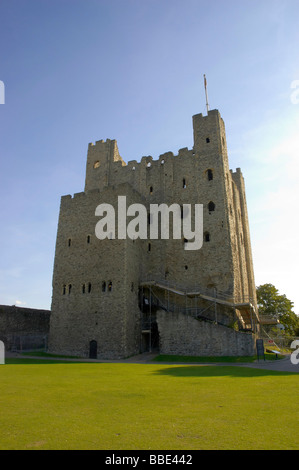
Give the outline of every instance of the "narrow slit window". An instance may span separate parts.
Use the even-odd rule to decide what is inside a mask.
[[[82,287],[82,293],[85,294],[85,284],[83,284]]]
[[[112,290],[112,281],[109,281],[108,288],[108,292],[111,292]]]
[[[206,143],[210,143],[210,138],[208,136],[206,139]]]
[[[88,293],[92,292],[91,291],[91,283],[88,283]]]
[[[90,235],[87,235],[87,243],[90,244],[91,239]]]
[[[71,245],[71,238],[69,238],[68,241],[68,247],[72,246]]]
[[[68,286],[68,294],[71,294],[72,286],[70,283]]]
[[[183,178],[183,189],[186,189],[186,180],[187,179]]]
[[[151,243],[148,243],[148,252],[151,252]]]
[[[209,232],[205,232],[204,237],[205,242],[210,242],[210,233]]]
[[[63,295],[67,294],[66,293],[66,285],[63,285],[62,292]]]
[[[102,292],[106,292],[106,283],[104,280],[102,283]]]
[[[150,189],[150,195],[152,195],[153,191],[153,186],[151,186]]]

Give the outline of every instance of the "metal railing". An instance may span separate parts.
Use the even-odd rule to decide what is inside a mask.
[[[209,289],[207,288],[203,289],[197,285],[189,286],[179,284],[165,280],[155,280],[151,279],[143,279],[139,286],[150,289],[151,293],[158,301],[158,306],[166,311],[179,312],[192,316],[196,318],[219,323],[217,309],[217,304],[221,304],[235,310],[238,318],[246,329],[250,327],[252,331],[256,331],[256,325],[259,321],[258,315],[254,305],[253,299],[250,296],[234,297],[232,293],[227,293],[214,288]],[[207,308],[203,309],[197,306],[188,306],[188,300],[193,299],[202,299],[211,303]],[[168,293],[168,299],[162,301],[161,298],[153,294],[153,288],[160,288]],[[170,300],[170,293],[185,297],[185,306]],[[214,320],[202,314],[213,307],[214,309]],[[220,323],[226,326],[224,323]]]
[[[198,296],[205,296],[210,297],[214,299],[225,301],[234,305],[239,304],[253,304],[254,301],[253,298],[248,295],[235,296],[231,293],[224,292],[215,288],[201,288],[198,284],[185,286],[186,285],[179,284],[165,280],[154,280],[151,278],[145,278],[141,281],[140,285],[153,286],[159,287],[160,286],[164,289],[172,291],[176,291],[177,295]]]
[[[163,311],[174,313],[179,313],[190,316],[194,318],[212,323],[216,323],[220,325],[228,327],[228,325],[220,321],[214,316],[214,312],[210,317],[203,314],[212,308],[214,308],[214,304],[209,306],[205,308],[189,306],[182,306],[175,302],[165,301],[165,299],[162,300],[160,296],[151,289],[150,290],[150,299],[148,299],[148,306],[150,305],[151,308],[165,310]],[[142,329],[145,330],[150,329],[152,324],[155,320],[155,318],[151,317],[151,311],[148,318],[142,318]]]

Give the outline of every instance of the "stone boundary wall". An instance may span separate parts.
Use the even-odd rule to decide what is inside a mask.
[[[203,321],[199,321],[190,316],[179,313],[171,313],[160,310],[157,313],[157,320],[160,339],[160,354],[199,356],[251,356],[255,354],[255,336],[250,333],[239,332],[224,326]]]
[[[18,349],[36,349],[45,347],[47,343],[48,333],[49,333],[50,311],[12,306],[0,305],[0,339],[4,342],[6,351],[14,348]]]

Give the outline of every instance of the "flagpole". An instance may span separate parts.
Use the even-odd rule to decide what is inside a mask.
[[[209,111],[208,97],[207,88],[207,82],[205,74],[204,76],[204,84],[205,88],[206,102],[207,114]]]

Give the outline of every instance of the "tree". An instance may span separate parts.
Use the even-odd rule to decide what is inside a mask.
[[[270,284],[264,284],[259,286],[258,286],[256,290],[257,294],[257,300],[259,311],[259,315],[269,315],[277,318],[281,324],[285,327],[285,331],[290,335],[295,335],[299,334],[299,317],[295,314],[293,310],[294,304],[285,295],[281,295],[274,285]]]

